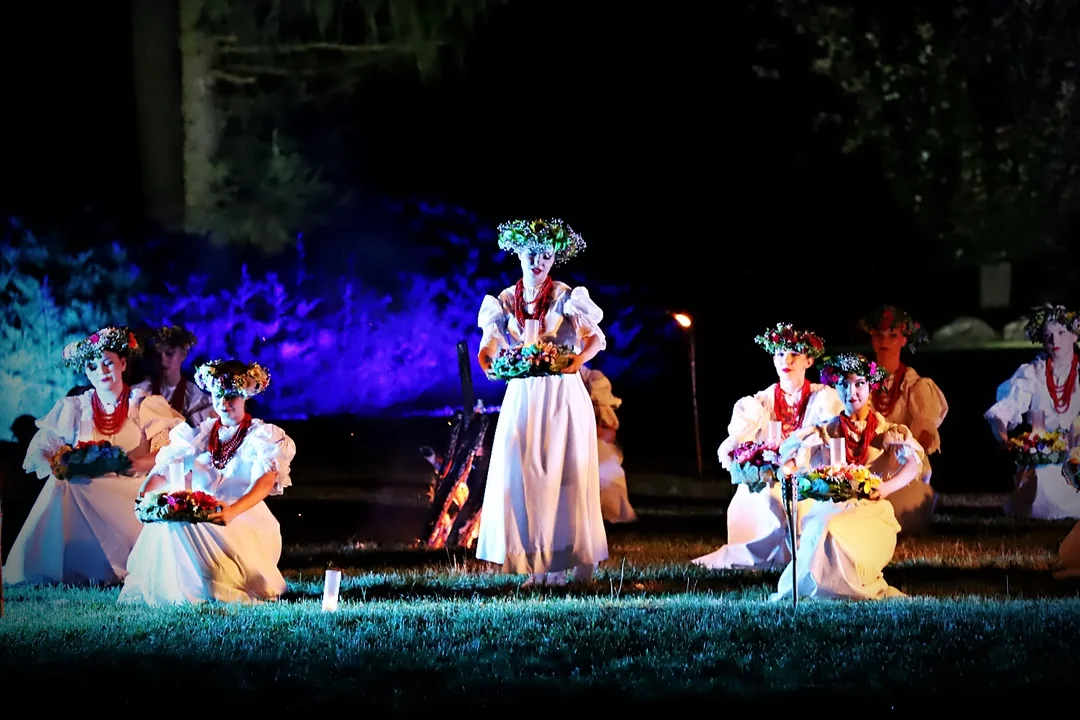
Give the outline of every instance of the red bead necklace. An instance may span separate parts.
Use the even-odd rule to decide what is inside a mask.
[[[245,437],[253,419],[246,413],[239,424],[236,432],[230,440],[223,442],[219,439],[219,435],[222,425],[220,418],[216,420],[212,428],[209,440],[209,449],[211,453],[213,466],[219,470],[223,470],[236,453]]]
[[[847,464],[866,466],[871,440],[876,436],[877,422],[877,414],[871,411],[867,418],[865,429],[861,433],[857,428],[854,421],[844,414],[839,415],[840,423],[845,435],[845,451]]]
[[[901,385],[907,370],[906,366],[901,364],[893,375],[891,384],[887,387],[883,384],[876,389],[872,395],[872,407],[886,417],[891,413],[899,398]]]
[[[798,400],[795,404],[789,404],[780,383],[775,384],[774,395],[774,415],[782,424],[782,432],[785,438],[801,426],[805,416],[811,393],[811,383],[805,379]]]
[[[107,412],[95,389],[92,395],[92,402],[93,420],[95,427],[100,434],[111,437],[117,433],[123,426],[128,416],[129,408],[129,387],[124,383],[117,404],[112,413]]]
[[[533,314],[526,311],[527,304],[524,299],[524,281],[520,279],[516,282],[513,311],[519,328],[523,333],[526,320],[539,320],[542,325],[550,306],[553,284],[552,279],[549,277],[544,280],[540,287],[535,300],[536,306]]]
[[[1059,389],[1054,379],[1053,372],[1053,357],[1047,357],[1045,373],[1047,388],[1055,409],[1059,413],[1064,413],[1070,406],[1072,396],[1076,386],[1078,367],[1080,357],[1074,352],[1069,374],[1063,386]]]

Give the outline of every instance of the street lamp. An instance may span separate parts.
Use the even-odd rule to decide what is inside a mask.
[[[697,395],[696,378],[695,336],[692,326],[692,319],[685,313],[673,313],[672,316],[678,325],[687,331],[689,342],[689,356],[692,391],[692,398],[697,461],[698,477],[703,478],[703,468]]]

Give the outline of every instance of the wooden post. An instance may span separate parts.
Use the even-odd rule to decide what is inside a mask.
[[[463,402],[463,409],[467,416],[471,414],[476,404],[476,397],[472,377],[472,360],[467,341],[463,340],[457,343],[457,352],[459,367],[459,373],[461,385]]]

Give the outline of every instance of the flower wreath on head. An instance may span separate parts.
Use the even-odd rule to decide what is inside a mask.
[[[249,364],[219,360],[213,360],[199,366],[195,372],[195,381],[198,387],[216,397],[240,397],[251,398],[266,390],[270,382],[270,374],[256,362]],[[238,372],[221,367],[227,364],[238,366]]]
[[[101,356],[104,351],[113,352],[124,359],[139,354],[142,349],[135,335],[126,327],[107,326],[98,330],[82,340],[71,342],[64,349],[62,353],[62,359],[65,364],[74,369],[83,369],[88,361]]]
[[[755,337],[754,341],[771,354],[775,354],[779,352],[791,352],[805,355],[816,360],[824,355],[825,345],[823,340],[812,332],[795,330],[790,323],[779,323],[773,328],[768,330],[763,334]]]
[[[587,246],[582,237],[563,221],[558,219],[534,219],[532,220],[517,220],[505,222],[498,226],[498,245],[501,250],[516,254],[522,251],[541,252],[553,252],[555,265],[560,265],[583,252]]]
[[[840,381],[849,375],[856,375],[866,378],[872,389],[877,389],[889,374],[886,370],[864,356],[856,353],[841,353],[840,355],[826,357],[822,362],[819,373],[821,382],[834,388]]]
[[[179,326],[173,325],[159,328],[153,334],[150,341],[156,349],[175,348],[180,348],[189,349],[197,343],[197,337],[189,331]]]
[[[886,305],[869,314],[858,322],[859,329],[869,334],[878,331],[897,330],[907,338],[907,347],[910,352],[915,353],[915,346],[926,342],[930,339],[925,329],[906,312],[894,306]]]
[[[1072,311],[1061,305],[1046,304],[1032,308],[1025,326],[1025,333],[1030,340],[1035,343],[1043,343],[1043,334],[1047,325],[1052,322],[1058,323],[1074,334],[1080,335],[1080,313]]]

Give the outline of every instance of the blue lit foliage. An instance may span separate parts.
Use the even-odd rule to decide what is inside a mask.
[[[3,432],[18,414],[41,415],[79,379],[56,365],[62,344],[106,323],[183,324],[200,338],[189,361],[232,357],[261,362],[273,374],[269,391],[259,398],[261,415],[280,418],[333,414],[378,415],[460,404],[456,343],[467,338],[477,394],[489,404],[501,401],[505,385],[484,380],[474,360],[481,334],[475,323],[483,294],[500,292],[519,277],[518,263],[497,249],[493,232],[463,210],[442,205],[404,204],[391,209],[407,219],[404,233],[416,233],[427,242],[401,250],[412,258],[409,272],[363,274],[373,258],[364,256],[362,243],[350,245],[351,259],[318,264],[325,269],[310,269],[303,242],[280,259],[276,268],[254,273],[247,265],[216,274],[182,273],[183,282],[152,277],[163,270],[146,264],[142,291],[133,292],[134,270],[124,270],[121,251],[64,260],[68,286],[59,295],[50,295],[54,275],[45,270],[7,272],[6,285],[22,288],[17,310],[4,312],[4,348],[21,349],[1,360],[5,386],[21,389],[4,393]],[[645,379],[655,372],[658,343],[648,341],[660,328],[647,331],[641,308],[629,304],[630,287],[595,284],[563,270],[558,277],[573,284],[584,283],[604,310],[608,347],[593,363],[614,379],[629,381]],[[12,251],[30,257],[34,253],[5,247],[5,272]],[[666,321],[661,312],[645,314],[659,325]],[[89,299],[104,292],[112,296],[96,303]],[[370,252],[386,254],[385,245],[375,245]],[[204,267],[214,266],[217,260],[205,258]],[[69,272],[77,264],[82,273]]]

